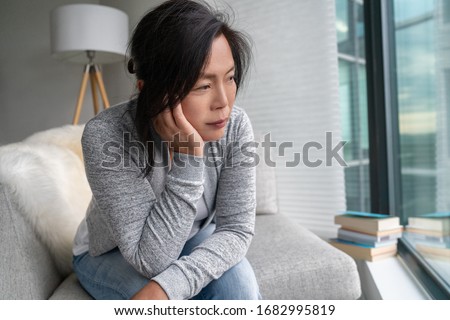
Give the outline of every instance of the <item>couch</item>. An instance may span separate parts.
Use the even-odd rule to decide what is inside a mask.
[[[71,248],[73,237],[79,222],[83,217],[91,196],[90,190],[84,172],[80,141],[83,125],[68,125],[35,133],[21,142],[0,146],[0,249],[1,253],[0,276],[0,299],[93,299],[82,288],[71,268]],[[276,188],[274,172],[270,168],[257,167],[257,210],[255,236],[249,249],[247,256],[255,271],[263,298],[272,300],[291,299],[358,299],[361,293],[360,281],[354,260],[342,252],[334,248],[311,232],[278,211],[275,193],[271,189]]]

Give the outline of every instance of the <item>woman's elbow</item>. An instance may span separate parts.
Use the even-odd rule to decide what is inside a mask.
[[[156,276],[168,268],[176,259],[171,258],[163,254],[152,254],[147,251],[137,250],[133,260],[132,264],[137,271],[146,277],[150,279]]]

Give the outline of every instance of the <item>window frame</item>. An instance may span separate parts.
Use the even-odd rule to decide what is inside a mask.
[[[364,33],[363,9],[363,0],[341,0],[336,2],[336,16],[340,22],[345,24],[347,28],[345,37],[340,38],[338,33],[338,53],[339,75],[347,79],[348,91],[342,92],[340,87],[340,98],[345,97],[346,101],[341,101],[341,114],[344,118],[342,124],[347,129],[343,138],[351,143],[344,150],[344,158],[348,165],[344,170],[346,190],[354,190],[346,194],[347,209],[366,212],[370,211],[370,202],[369,159],[368,154],[369,146],[367,126],[367,99],[365,91],[366,87],[366,65],[364,44],[365,40]]]
[[[407,218],[402,212],[401,168],[400,157],[400,143],[398,114],[398,103],[396,69],[394,12],[393,1],[388,0],[372,1],[365,0],[364,4],[367,86],[369,128],[369,153],[371,192],[371,212],[385,213],[393,216],[399,215],[401,224],[406,225]],[[398,254],[430,296],[434,299],[450,299],[450,292],[441,278],[428,264],[406,241],[399,239]]]

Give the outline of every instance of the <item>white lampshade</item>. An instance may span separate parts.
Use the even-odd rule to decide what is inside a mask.
[[[86,4],[72,4],[59,7],[51,11],[51,50],[54,57],[71,62],[87,64],[89,61],[85,51],[95,51],[94,63],[111,63],[121,61],[125,55],[128,38],[128,15],[122,11],[115,8],[100,5]]]

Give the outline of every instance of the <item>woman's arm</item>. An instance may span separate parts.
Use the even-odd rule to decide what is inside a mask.
[[[165,187],[158,201],[149,181],[142,174],[142,168],[139,167],[140,159],[134,158],[130,161],[123,161],[129,157],[136,157],[129,154],[124,146],[123,132],[107,122],[99,119],[93,119],[86,125],[83,135],[82,142],[86,173],[93,195],[93,199],[100,210],[103,220],[107,225],[114,242],[119,248],[125,259],[133,265],[135,269],[147,277],[151,278],[165,270],[171,263],[177,259],[189,235],[196,213],[196,204],[203,192],[203,174],[204,164],[202,158],[180,153],[174,153],[172,167],[167,176]],[[108,237],[108,235],[90,235],[90,240],[97,238]]]
[[[218,278],[226,271],[243,259],[250,244],[254,232],[255,210],[256,205],[255,196],[255,167],[252,163],[253,158],[248,157],[248,152],[254,152],[254,148],[247,148],[247,156],[241,152],[240,146],[247,142],[253,142],[253,132],[249,119],[244,112],[240,111],[239,119],[230,129],[235,133],[231,138],[240,143],[232,149],[227,152],[227,160],[232,162],[222,168],[221,174],[218,183],[216,202],[216,220],[217,226],[215,232],[188,255],[182,257],[178,260],[173,262],[165,271],[153,278],[164,290],[170,299],[187,299],[194,296],[211,281]]]

